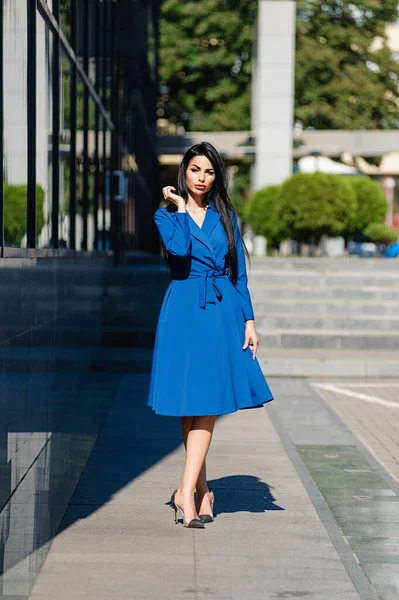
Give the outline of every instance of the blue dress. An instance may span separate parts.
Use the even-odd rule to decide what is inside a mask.
[[[229,270],[225,263],[228,247],[225,230],[212,200],[205,214],[205,220],[200,228],[188,212],[182,213],[161,208],[156,211],[154,219],[167,252],[172,278],[164,297],[158,320],[154,349],[148,403],[157,414],[172,416],[222,415],[242,409],[258,407],[273,399],[257,359],[253,360],[250,346],[243,350],[245,338],[245,321],[254,317],[250,295],[247,286],[247,277],[244,253],[235,213],[232,211],[237,247],[238,269],[238,280],[235,286],[229,279]]]

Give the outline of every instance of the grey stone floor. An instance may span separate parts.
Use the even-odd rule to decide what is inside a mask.
[[[178,482],[184,457],[177,419],[158,417],[144,407],[149,375],[130,374],[122,381],[119,395],[110,412],[30,596],[30,600],[71,600],[85,598],[92,600],[157,598],[177,600],[181,598],[229,600],[241,599],[304,598],[335,600],[376,599],[377,595],[347,542],[323,497],[309,473],[317,473],[319,454],[302,457],[302,446],[352,445],[351,433],[341,424],[330,425],[332,418],[323,401],[307,383],[296,380],[269,381],[277,399],[266,409],[243,411],[219,419],[209,457],[208,477],[215,492],[216,520],[203,531],[193,531],[174,524],[173,512],[168,503],[171,493]],[[377,579],[384,575],[383,569],[377,570],[374,562],[370,568]],[[392,585],[381,598],[394,598]],[[396,577],[391,567],[388,577]]]
[[[390,381],[382,380],[342,380],[337,379],[329,381],[315,381],[311,383],[341,419],[358,438],[363,441],[369,450],[377,459],[394,479],[399,482],[399,379]]]

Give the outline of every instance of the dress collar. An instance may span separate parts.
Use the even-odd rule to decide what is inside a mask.
[[[201,242],[210,250],[213,256],[213,249],[211,241],[211,237],[212,233],[220,219],[220,214],[216,209],[213,200],[211,200],[208,205],[208,208],[206,212],[204,221],[201,228],[199,227],[191,216],[189,216],[189,225],[191,233],[195,238]]]

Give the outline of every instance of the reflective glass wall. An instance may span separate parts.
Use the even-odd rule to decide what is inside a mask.
[[[109,86],[110,50],[110,28],[106,26],[106,16],[110,9],[110,3],[96,0],[54,0],[31,2],[24,0],[3,0],[2,14],[3,22],[3,183],[4,205],[4,246],[10,247],[92,249],[98,245],[98,228],[94,210],[97,205],[109,212],[109,207],[104,206],[104,185],[107,156],[102,153],[110,150],[110,144],[100,147],[100,139],[110,137],[113,127],[110,115],[110,105],[106,90]],[[95,201],[93,181],[97,182]]]
[[[155,139],[155,111],[157,92],[157,56],[158,0],[139,2],[124,0],[2,0],[3,57],[1,61],[3,109],[2,121],[3,188],[0,192],[0,244],[4,256],[16,255],[14,248],[45,249],[99,250],[150,249],[156,247],[151,216],[156,205],[157,161]]]
[[[0,193],[0,598],[26,600],[51,542],[57,531],[111,405],[120,394],[119,382],[126,380],[122,374],[114,372],[111,347],[123,345],[150,347],[153,343],[153,324],[143,333],[140,299],[149,291],[144,277],[145,293],[137,279],[115,269],[115,257],[130,249],[158,249],[158,235],[152,236],[152,214],[158,204],[157,167],[155,137],[157,0],[0,0],[0,128],[0,152],[3,168]],[[157,273],[156,294],[168,284]],[[146,357],[139,369],[151,367]]]

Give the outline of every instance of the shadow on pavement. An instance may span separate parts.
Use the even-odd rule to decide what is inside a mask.
[[[285,510],[284,508],[275,503],[275,499],[271,491],[273,488],[256,477],[248,475],[236,475],[210,480],[209,484],[214,492],[215,496],[215,516],[219,514],[242,512],[261,513],[273,510]]]
[[[180,419],[172,417],[159,417],[146,404],[148,392],[149,374],[129,374],[124,377],[121,383],[118,395],[109,413],[103,428],[86,465],[59,529],[58,534],[69,527],[78,519],[84,519],[108,502],[124,488],[177,449],[182,443],[180,424]]]

